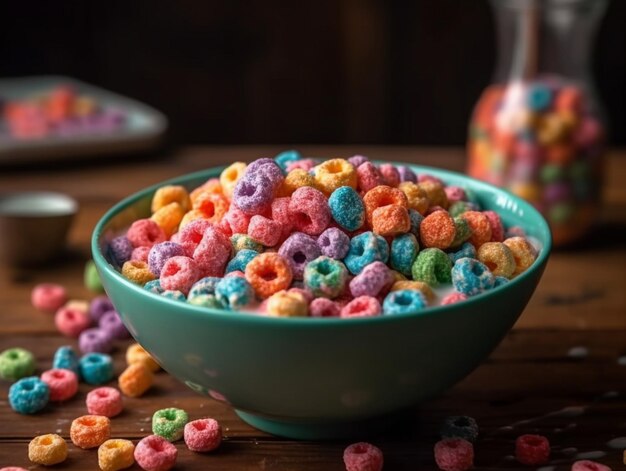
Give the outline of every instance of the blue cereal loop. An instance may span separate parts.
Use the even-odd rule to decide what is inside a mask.
[[[229,261],[226,267],[226,273],[237,271],[245,272],[245,269],[249,262],[259,254],[256,250],[247,249],[243,249],[238,251],[234,257]]]
[[[458,251],[450,253],[448,255],[453,265],[460,258],[477,258],[477,252],[473,244],[467,242],[463,243]]]
[[[495,277],[490,271],[487,266],[477,260],[470,258],[461,258],[455,262],[452,271],[452,282],[455,290],[468,296],[474,296],[492,288],[495,283]]]
[[[414,290],[398,290],[389,293],[385,298],[382,305],[383,315],[393,315],[413,313],[420,311],[428,305],[424,296],[420,291]]]
[[[244,278],[237,276],[230,277],[221,279],[215,288],[215,294],[218,301],[223,305],[225,309],[232,310],[237,310],[250,304],[254,299],[254,290],[248,281]]]
[[[36,376],[22,378],[10,386],[8,398],[11,408],[21,414],[33,414],[39,411],[45,407],[49,400],[49,386]]]
[[[152,293],[156,294],[160,294],[164,291],[162,287],[159,279],[155,279],[146,283],[143,287],[146,290]]]
[[[390,267],[407,276],[411,276],[411,269],[419,250],[419,244],[416,238],[413,234],[409,233],[395,237],[391,243],[390,256]]]
[[[74,349],[70,346],[66,345],[67,346],[62,346],[57,349],[54,355],[52,365],[52,369],[67,369],[72,371],[78,376],[80,375],[79,360],[77,355]]]
[[[306,265],[303,276],[305,288],[311,291],[315,297],[335,298],[344,291],[348,277],[348,273],[345,266],[342,262],[326,256],[320,256]]]
[[[549,107],[552,101],[552,91],[547,87],[543,85],[539,84],[535,84],[528,90],[527,99],[527,104],[530,109],[536,111],[541,111]]]
[[[204,277],[194,283],[191,288],[188,294],[187,298],[191,300],[196,297],[202,295],[211,295],[215,294],[215,288],[217,284],[222,280],[218,277]]]
[[[362,199],[354,189],[347,186],[343,186],[332,192],[328,200],[329,207],[333,218],[339,225],[349,231],[354,231],[360,228],[363,224],[365,220],[365,208]]]
[[[278,166],[285,172],[289,163],[297,161],[302,159],[302,156],[300,152],[296,150],[288,150],[280,153],[274,157],[274,159]]]
[[[496,276],[494,282],[494,288],[497,288],[506,284],[510,281],[508,278],[501,276]]]
[[[166,298],[171,299],[177,301],[186,302],[187,298],[184,293],[178,290],[166,290],[159,294]]]
[[[82,356],[79,361],[81,376],[87,384],[96,385],[103,384],[113,379],[114,373],[112,358],[109,355],[101,353],[89,353]]]
[[[421,223],[424,219],[424,216],[420,214],[417,210],[413,209],[409,209],[410,227],[410,232],[417,237],[421,236],[420,235],[420,229]]]
[[[450,438],[460,438],[471,442],[475,442],[479,433],[479,428],[476,420],[468,416],[451,416],[446,418],[441,427],[440,434],[443,439]]]
[[[389,258],[389,247],[386,241],[382,236],[376,235],[373,232],[369,231],[358,235],[352,238],[350,244],[350,248],[347,255],[344,260],[345,265],[352,274],[357,275],[362,271],[365,266],[375,261],[387,262]]]

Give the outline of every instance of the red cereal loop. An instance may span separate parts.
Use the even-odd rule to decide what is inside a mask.
[[[269,219],[261,215],[255,215],[250,219],[250,223],[248,229],[248,235],[256,241],[267,247],[272,247],[278,244],[282,231],[282,227],[280,223],[271,219]]]
[[[389,205],[397,205],[408,209],[408,201],[406,195],[401,190],[384,185],[379,185],[366,193],[363,198],[366,212],[366,220],[370,227],[372,224],[373,214],[376,209]]]
[[[203,192],[194,200],[193,209],[200,211],[205,219],[212,223],[217,223],[221,221],[229,209],[229,201],[225,196],[215,193]]]
[[[227,223],[229,227],[232,234],[241,233],[247,233],[248,227],[251,217],[243,212],[238,208],[234,205],[231,205],[221,222],[223,223]]]
[[[383,179],[383,184],[389,186],[393,187],[397,187],[400,183],[400,175],[397,169],[394,165],[390,164],[381,164],[379,167],[379,172]]]
[[[294,228],[298,231],[310,235],[319,235],[326,229],[331,221],[331,215],[327,199],[322,192],[310,187],[300,187],[292,195],[289,204],[289,212]]]
[[[375,297],[365,295],[354,298],[343,307],[340,312],[340,317],[344,318],[363,317],[370,317],[380,315],[382,311],[380,302]]]
[[[184,428],[184,441],[189,450],[196,452],[209,452],[218,448],[222,440],[222,432],[220,424],[216,420],[209,418],[205,418],[192,421],[187,423]]]
[[[368,161],[360,165],[357,169],[357,189],[364,193],[365,193],[380,185],[384,185],[384,178],[374,164]]]
[[[143,246],[135,248],[132,252],[130,261],[137,261],[147,263],[150,250],[150,247],[144,246]]]
[[[87,415],[76,418],[71,424],[70,431],[70,438],[74,445],[80,448],[87,449],[97,447],[110,438],[111,427],[109,418],[98,415]]]
[[[111,418],[120,414],[123,409],[123,402],[121,393],[117,389],[110,387],[99,387],[89,392],[86,397],[86,404],[89,414],[105,416]]]
[[[610,467],[593,461],[587,460],[581,460],[573,463],[570,471],[613,471]]]
[[[410,230],[410,219],[408,211],[405,207],[396,204],[392,204],[375,209],[372,215],[372,228],[373,232],[382,236],[393,236],[405,233]]]
[[[176,256],[168,259],[163,266],[160,276],[161,287],[165,290],[180,291],[187,294],[195,282],[201,277],[201,273],[199,265],[195,261],[195,260],[185,256]]]
[[[270,252],[266,252],[257,256],[250,261],[246,267],[245,272],[245,278],[251,285],[259,297],[264,299],[279,291],[289,288],[293,277],[290,264],[281,256],[277,253]]]
[[[140,219],[132,223],[126,235],[133,247],[139,247],[143,246],[150,247],[167,239],[166,235],[162,228],[154,221],[150,219]]]
[[[208,221],[203,219],[199,219],[191,222],[183,227],[179,233],[177,233],[177,241],[183,248],[187,256],[192,257],[196,249],[200,243],[207,228],[211,227],[213,225]]]
[[[530,434],[526,434],[518,437],[515,443],[515,454],[516,458],[520,463],[531,466],[540,465],[548,462],[550,455],[550,445],[548,440],[545,436]]]
[[[134,457],[137,463],[143,470],[150,471],[167,471],[174,467],[177,459],[178,451],[175,445],[169,442],[163,437],[156,435],[150,435],[140,440],[136,446],[134,452]]]
[[[49,391],[49,397],[50,401],[64,401],[74,396],[78,390],[78,379],[76,374],[72,371],[67,369],[58,368],[44,371],[41,376],[41,380],[48,385]]]
[[[205,230],[200,242],[197,246],[193,254],[194,261],[198,264],[203,276],[223,276],[226,265],[231,255],[232,249],[232,245],[229,238],[225,234],[218,230],[214,226],[210,226]]]
[[[343,459],[346,471],[378,471],[382,470],[384,461],[382,451],[377,447],[369,443],[364,442],[360,442],[349,445],[343,452]]]
[[[61,333],[69,337],[73,337],[77,338],[81,332],[88,328],[91,324],[91,319],[86,311],[82,309],[69,306],[64,306],[56,312],[54,321],[57,328]]]
[[[492,235],[491,223],[489,221],[486,215],[478,211],[466,211],[459,216],[466,220],[472,232],[469,242],[473,244],[477,249],[484,243],[491,241]]]
[[[456,230],[453,218],[444,210],[433,212],[424,218],[419,228],[421,242],[424,247],[429,248],[436,248],[444,250],[450,247],[455,238]]]
[[[483,213],[487,218],[490,224],[492,233],[490,242],[502,242],[505,236],[505,232],[503,224],[499,215],[494,211],[483,211]]]
[[[463,301],[467,299],[467,295],[458,292],[454,292],[447,295],[442,299],[440,304],[443,305],[453,304],[459,302]]]
[[[434,447],[434,455],[437,466],[444,471],[465,471],[473,466],[474,455],[473,446],[470,442],[459,438],[452,438],[442,440],[436,443]]]
[[[280,242],[284,241],[291,234],[293,227],[293,221],[291,217],[289,209],[290,197],[275,198],[271,205],[271,219],[281,224],[281,233]]]
[[[43,283],[36,285],[31,294],[31,302],[36,309],[53,313],[65,304],[67,300],[67,293],[65,289],[62,285],[51,283]]]

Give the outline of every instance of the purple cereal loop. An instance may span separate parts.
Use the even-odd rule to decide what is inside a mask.
[[[282,183],[284,179],[284,175],[281,169],[273,159],[267,158],[261,158],[263,159],[258,159],[250,163],[247,167],[243,177],[251,177],[253,178],[258,175],[265,175],[272,183],[273,189],[276,190]]]
[[[305,267],[307,263],[315,259],[321,255],[321,251],[317,244],[316,240],[310,236],[301,232],[295,232],[288,237],[279,248],[278,253],[290,263],[294,279],[298,280],[302,280]]]
[[[185,251],[182,245],[170,241],[166,241],[154,245],[150,250],[148,257],[148,265],[150,272],[159,278],[162,269],[166,261],[171,257],[185,255]]]
[[[100,353],[109,353],[112,349],[112,345],[111,338],[107,332],[99,328],[91,328],[83,331],[79,337],[79,347],[82,353],[91,353],[95,352]]]
[[[370,160],[369,159],[369,158],[365,156],[359,155],[354,155],[348,159],[348,162],[352,164],[355,168],[355,169],[359,167],[362,164]]]
[[[248,215],[253,215],[262,213],[269,207],[274,197],[275,188],[270,178],[264,174],[260,173],[249,175],[246,173],[237,183],[233,192],[232,203],[243,212]]]
[[[394,281],[394,276],[385,263],[377,261],[368,265],[356,276],[349,283],[350,292],[355,298],[366,295],[375,297],[384,293],[391,286]]]
[[[325,230],[317,239],[317,243],[323,255],[339,260],[343,259],[347,254],[350,247],[350,238],[341,230],[335,227],[332,227]]]
[[[105,295],[95,297],[90,303],[89,308],[89,313],[90,317],[93,321],[98,322],[105,313],[114,309],[112,301]]]
[[[338,303],[327,298],[316,298],[310,303],[309,308],[309,312],[311,317],[339,317],[341,309]]]
[[[553,203],[567,200],[571,199],[572,193],[571,186],[566,183],[562,182],[558,182],[549,184],[544,187],[543,194],[544,199],[549,203]]]
[[[114,310],[110,310],[101,317],[99,321],[99,328],[107,333],[110,338],[115,339],[125,339],[130,337],[129,333],[122,321],[118,313]]]
[[[408,167],[403,165],[401,165],[397,167],[397,169],[400,177],[400,181],[403,182],[409,181],[410,182],[416,183],[417,181],[417,177],[415,173]]]
[[[113,259],[112,261],[116,264],[121,267],[126,261],[130,260],[134,248],[129,239],[125,236],[120,236],[111,240],[108,246],[109,252]]]

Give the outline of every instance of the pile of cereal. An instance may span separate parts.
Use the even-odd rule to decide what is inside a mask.
[[[496,211],[482,211],[469,192],[458,186],[446,186],[439,178],[424,174],[418,176],[408,167],[373,163],[363,156],[319,162],[301,157],[297,151],[287,151],[273,159],[263,158],[248,164],[236,162],[193,191],[174,185],[160,187],[153,196],[151,217],[134,221],[126,233],[109,242],[107,256],[126,278],[152,292],[195,305],[228,310],[252,311],[271,316],[356,317],[412,313],[433,305],[454,303],[501,286],[527,269],[535,260],[537,251],[519,227],[506,230]]]

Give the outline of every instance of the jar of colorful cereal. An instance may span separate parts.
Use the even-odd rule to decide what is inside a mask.
[[[475,107],[470,124],[468,146],[468,173],[472,176],[506,188],[529,201],[543,213],[551,227],[555,244],[562,245],[580,238],[592,226],[600,198],[604,154],[607,132],[605,120],[590,79],[589,60],[593,35],[608,0],[492,0],[498,27],[499,57],[493,84],[486,88]]]

